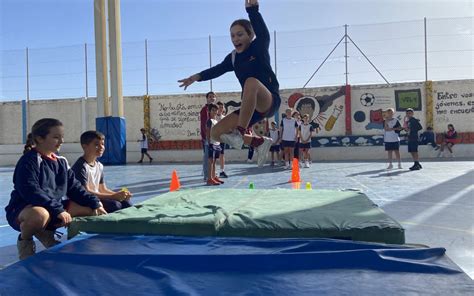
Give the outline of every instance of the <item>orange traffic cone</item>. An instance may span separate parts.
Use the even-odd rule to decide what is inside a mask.
[[[178,176],[176,170],[173,170],[171,179],[170,188],[170,192],[175,191],[180,189],[180,184]]]
[[[293,158],[292,166],[292,170],[291,179],[288,181],[292,183],[297,182],[301,182],[299,170],[299,162],[297,158]]]

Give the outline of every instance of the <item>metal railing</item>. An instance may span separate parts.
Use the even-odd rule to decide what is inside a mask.
[[[272,64],[279,80],[281,89],[336,85],[359,84],[433,80],[470,79],[474,78],[473,17],[451,18],[346,26],[287,32],[273,32],[270,50]],[[89,97],[95,97],[95,56],[94,43],[48,48],[6,50],[0,51],[0,101]],[[192,39],[160,40],[146,40],[138,42],[126,42],[122,43],[123,77],[123,96],[172,94],[184,92],[178,86],[177,80],[221,62],[233,48],[228,36],[210,36]],[[228,73],[208,83],[196,83],[187,92],[200,93],[212,90],[220,92],[241,90],[234,73]],[[340,39],[340,46],[335,46]]]

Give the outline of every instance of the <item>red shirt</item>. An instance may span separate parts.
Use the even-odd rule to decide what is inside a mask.
[[[201,136],[202,140],[206,140],[206,125],[209,118],[208,106],[207,104],[203,106],[200,112],[200,124]]]

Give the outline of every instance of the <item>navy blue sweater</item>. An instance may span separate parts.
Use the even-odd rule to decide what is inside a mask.
[[[42,155],[33,149],[21,157],[16,166],[13,177],[14,189],[11,194],[10,204],[4,209],[8,212],[17,209],[23,208],[27,205],[40,206],[48,210],[51,216],[55,217],[64,210],[62,203],[62,198],[67,196],[71,200],[80,205],[95,209],[100,207],[99,200],[96,196],[89,193],[83,188],[79,181],[75,179],[73,171],[69,169],[65,158],[59,157],[55,160],[50,159]]]
[[[201,77],[201,81],[209,80],[220,76],[227,72],[234,71],[243,89],[246,80],[251,77],[255,78],[265,85],[270,92],[274,94],[279,94],[279,84],[271,67],[269,51],[270,39],[270,34],[261,15],[258,11],[258,6],[247,7],[248,15],[256,36],[247,49],[241,53],[235,53],[234,66],[232,63],[232,53],[228,54],[224,60],[219,64],[199,73]]]

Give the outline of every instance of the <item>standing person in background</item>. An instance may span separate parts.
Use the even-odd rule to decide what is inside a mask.
[[[284,159],[286,164],[284,169],[291,169],[293,160],[295,143],[297,138],[297,132],[298,124],[295,119],[291,116],[292,114],[292,108],[287,108],[285,114],[286,112],[286,117],[282,119],[281,124],[282,141],[281,141],[284,148],[284,155],[285,155]]]
[[[206,104],[202,108],[200,112],[200,127],[201,137],[203,148],[203,169],[204,181],[207,181],[208,177],[209,162],[208,160],[209,148],[209,144],[207,140],[206,127],[207,129],[207,122],[209,118],[209,105],[214,104],[216,100],[216,96],[214,92],[211,91],[206,94]]]
[[[393,151],[395,155],[398,162],[398,169],[402,169],[399,149],[400,143],[400,139],[398,134],[402,128],[400,123],[397,119],[393,117],[394,113],[394,109],[390,108],[385,111],[384,130],[384,141],[385,151],[387,151],[388,161],[388,165],[387,169],[389,170],[393,168],[392,159]]]
[[[216,104],[212,103],[213,104],[209,104],[209,118],[206,125],[206,130],[207,140],[209,144],[208,151],[208,160],[209,164],[208,177],[206,183],[208,185],[219,185],[225,183],[218,178],[215,172],[215,163],[217,159],[219,159],[220,150],[221,148],[220,143],[212,139],[210,135],[210,131],[217,122],[216,118],[218,107]]]
[[[301,125],[299,126],[298,131],[299,138],[301,143],[299,144],[300,154],[301,157],[304,162],[304,167],[309,169],[310,165],[310,158],[311,142],[312,134],[314,130],[312,126],[309,122],[309,114],[304,114],[303,117],[303,121]]]
[[[275,152],[277,156],[277,160],[280,162],[281,161],[280,156],[280,146],[281,136],[280,131],[281,130],[277,129],[277,125],[276,122],[272,121],[271,123],[271,127],[269,131],[269,135],[272,140],[272,145],[270,149],[271,155],[271,166],[275,166]]]
[[[297,160],[302,161],[302,156],[300,160],[300,156],[299,150],[300,140],[300,136],[298,132],[297,131],[296,141],[295,139],[295,144],[293,152],[293,157],[299,159]],[[294,111],[292,115],[292,116],[296,121],[298,126],[297,129],[298,129],[302,122],[300,113],[298,111]],[[300,166],[301,168],[301,163]]]
[[[413,170],[419,170],[423,168],[419,162],[418,145],[418,133],[422,128],[421,123],[420,125],[419,120],[414,117],[414,112],[412,108],[407,108],[406,113],[405,120],[406,126],[408,145],[408,151],[412,156],[414,162],[413,166],[408,169]]]
[[[150,163],[154,160],[153,159],[148,153],[148,137],[147,137],[145,128],[141,128],[140,130],[142,134],[142,139],[141,139],[136,142],[140,142],[141,154],[141,159],[137,162],[139,163],[143,163],[144,156],[146,155],[149,159],[149,163]]]
[[[221,171],[219,175],[219,177],[224,178],[228,178],[227,174],[225,172],[225,158],[224,154],[225,150],[225,143],[220,143],[221,150],[219,159],[220,161],[220,167]],[[217,122],[218,122],[224,118],[226,114],[226,110],[224,104],[220,101],[218,101],[217,104],[218,108],[216,118]]]

